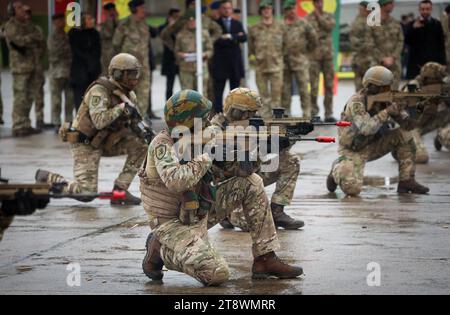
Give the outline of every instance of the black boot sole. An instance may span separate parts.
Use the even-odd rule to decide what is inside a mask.
[[[257,280],[263,280],[271,278],[284,279],[294,279],[304,274],[302,269],[299,273],[290,275],[278,275],[271,273],[253,273],[252,275],[252,279]]]

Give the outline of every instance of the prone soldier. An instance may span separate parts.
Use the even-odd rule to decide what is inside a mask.
[[[147,240],[147,251],[143,263],[144,273],[153,280],[161,280],[163,276],[162,267],[185,273],[207,286],[217,286],[227,281],[229,277],[229,269],[227,263],[212,246],[208,239],[208,228],[226,217],[233,209],[242,206],[246,217],[253,243],[252,249],[254,257],[252,272],[253,278],[262,279],[272,276],[285,279],[299,277],[303,272],[301,268],[288,265],[279,260],[274,252],[280,247],[262,180],[257,174],[235,178],[216,187],[211,184],[215,175],[211,168],[213,163],[210,149],[205,149],[206,153],[197,155],[188,161],[181,159],[175,148],[175,141],[172,137],[179,128],[188,129],[192,132],[196,123],[200,129],[207,125],[207,119],[213,104],[195,91],[184,90],[175,94],[165,105],[165,119],[169,129],[163,131],[155,137],[149,147],[147,158],[140,173],[142,197],[152,231]]]
[[[391,152],[397,159],[399,166],[399,176],[398,193],[426,194],[430,190],[415,181],[415,146],[412,134],[409,130],[413,129],[405,118],[403,111],[397,103],[378,104],[372,108],[367,107],[367,98],[390,90],[394,80],[394,75],[390,70],[382,66],[375,66],[368,70],[363,79],[364,88],[351,97],[347,103],[342,114],[342,119],[351,122],[353,126],[339,130],[339,158],[333,163],[331,171],[327,179],[327,187],[330,192],[334,192],[339,186],[346,195],[357,196],[362,191],[365,163],[378,159]],[[401,126],[393,127],[394,123]]]
[[[130,122],[131,118],[137,115],[137,109],[131,106],[137,101],[134,91],[139,81],[141,66],[137,58],[129,54],[119,54],[112,59],[109,68],[109,78],[101,78],[92,83],[86,92],[83,101],[71,128],[66,124],[60,129],[61,138],[70,142],[73,156],[75,181],[70,182],[58,174],[38,169],[35,180],[39,183],[45,183],[55,186],[61,186],[62,192],[70,194],[91,193],[97,193],[99,163],[102,156],[116,156],[126,154],[127,158],[122,171],[114,183],[114,190],[127,192],[125,200],[111,200],[112,205],[137,205],[142,201],[128,192],[129,187],[145,157],[147,146],[142,138],[138,136]]]

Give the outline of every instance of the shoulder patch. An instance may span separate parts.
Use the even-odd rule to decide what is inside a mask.
[[[160,160],[166,155],[166,145],[159,145],[155,150],[155,154],[157,159]]]

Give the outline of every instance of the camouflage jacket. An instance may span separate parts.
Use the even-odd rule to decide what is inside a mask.
[[[36,56],[36,52],[41,46],[44,41],[43,35],[35,25],[31,22],[23,23],[13,17],[5,24],[5,37],[9,48],[10,60],[10,65],[12,73],[29,73],[35,71],[37,67]]]
[[[400,23],[392,17],[388,17],[386,20],[382,21],[382,25],[379,27],[370,27],[367,33],[367,37],[364,42],[371,48],[372,52],[370,55],[372,61],[372,65],[379,65],[383,58],[390,57],[394,57],[398,65],[400,64],[402,51],[404,46],[404,35]]]
[[[102,53],[114,54],[113,40],[116,27],[115,21],[111,20],[106,20],[101,26],[101,30],[100,32],[102,44]]]
[[[180,56],[180,53],[196,53],[196,35],[195,30],[189,30],[185,28],[177,34],[175,47],[174,51],[178,65],[182,71],[192,72],[196,72],[197,68],[197,62],[184,61],[186,60]],[[206,58],[209,59],[213,56],[213,45],[209,33],[205,30],[203,30],[202,41],[203,39],[203,53],[206,54]],[[206,60],[204,60],[204,66],[206,66]]]
[[[190,161],[182,164],[174,148],[174,142],[168,130],[162,130],[153,140],[149,146],[146,162],[140,172],[142,197],[145,210],[156,218],[167,218],[165,219],[177,218],[179,214],[180,205],[182,201],[182,193],[195,189],[197,185],[203,177],[212,166],[212,161],[208,154],[203,154],[196,157]]]
[[[47,44],[48,48],[49,58],[49,65],[50,67],[49,72],[51,77],[56,78],[69,78],[70,74],[70,70],[72,57],[72,54],[68,36],[64,31],[57,31],[55,30],[48,38]]]
[[[271,73],[283,71],[283,63],[284,59],[283,54],[285,50],[286,41],[284,29],[283,25],[277,21],[274,20],[272,25],[265,25],[262,21],[249,29],[248,43],[249,45],[249,54],[256,56],[257,68],[258,70],[264,73]]]
[[[367,24],[367,18],[359,14],[351,25],[349,36],[350,37],[351,49],[353,53],[353,65],[361,65],[365,68],[370,67],[371,60],[370,55],[374,48],[369,44],[373,44],[373,42],[368,43],[366,35],[370,32],[370,28]]]
[[[383,110],[372,116],[367,110],[366,97],[366,91],[363,89],[351,97],[347,103],[341,116],[342,120],[352,122],[352,126],[345,128],[339,128],[338,135],[339,133],[339,150],[345,149],[355,151],[359,151],[361,150],[375,140],[379,132],[388,120],[390,117],[386,110]]]
[[[113,37],[113,46],[115,51],[119,53],[129,53],[136,57],[144,68],[149,68],[149,54],[151,45],[149,28],[145,21],[136,22],[132,17],[126,19],[117,27]]]
[[[317,47],[311,55],[311,59],[314,60],[332,59],[333,55],[332,32],[336,24],[335,20],[332,14],[324,12],[321,16],[316,16],[314,12],[307,15],[306,19],[315,29],[318,37],[319,43]]]
[[[294,23],[289,25],[285,24],[286,40],[284,53],[286,65],[292,70],[299,70],[304,67],[308,67],[309,64],[308,57],[309,52],[314,51],[318,45],[318,38],[315,29],[304,19],[299,19]]]
[[[445,41],[445,47],[447,59],[447,63],[449,66],[450,58],[450,22],[448,18],[446,13],[444,13],[442,17],[442,25],[444,33]]]
[[[179,32],[183,29],[186,23],[186,18],[182,17],[173,24],[167,27],[161,32],[160,36],[165,46],[167,46],[170,50],[174,51],[175,45],[174,37],[173,35],[177,36]],[[209,35],[213,44],[218,39],[219,39],[222,34],[222,29],[218,23],[217,23],[208,16],[203,15],[202,18],[202,28],[209,33]]]

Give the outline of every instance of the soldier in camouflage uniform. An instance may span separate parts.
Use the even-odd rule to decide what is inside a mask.
[[[88,88],[76,117],[72,126],[77,137],[68,139],[70,134],[68,128],[61,128],[61,133],[70,141],[74,163],[74,171],[75,181],[70,182],[58,174],[40,170],[36,174],[36,182],[41,183],[47,183],[54,186],[62,186],[62,192],[71,194],[90,193],[97,193],[99,163],[102,156],[117,156],[127,154],[127,159],[121,173],[114,183],[114,190],[126,191],[126,200],[111,200],[112,205],[140,205],[140,199],[131,195],[128,191],[129,187],[144,159],[148,145],[130,129],[130,117],[136,109],[130,105],[136,104],[136,96],[133,91],[138,84],[141,66],[136,58],[129,54],[119,54],[112,59],[109,69],[109,78],[101,78],[96,81]]]
[[[36,126],[39,129],[44,129],[46,126],[44,122],[44,93],[45,77],[43,59],[46,53],[46,44],[43,33],[41,27],[35,25],[36,31],[42,34],[42,40],[39,41],[37,46],[34,49],[35,62],[36,66],[35,79],[35,84],[32,88],[34,91],[34,102],[35,106]],[[25,10],[27,13],[27,17],[30,23],[32,18],[32,11],[30,7],[25,4]]]
[[[371,49],[367,43],[366,44],[367,33],[371,31],[367,23],[367,18],[370,12],[367,9],[368,1],[362,1],[359,5],[359,14],[354,21],[351,26],[349,35],[353,54],[352,57],[352,68],[354,72],[355,76],[354,82],[355,82],[356,91],[363,89],[362,83],[362,79],[364,75],[371,65],[371,61],[370,57]]]
[[[133,15],[121,22],[114,33],[113,42],[113,46],[116,53],[128,53],[136,57],[140,62],[143,67],[138,87],[136,89],[137,97],[139,101],[139,111],[143,117],[146,115],[149,103],[149,95],[152,83],[151,80],[149,60],[149,52],[151,43],[150,38],[149,28],[146,23],[145,0],[133,0],[128,4]]]
[[[283,25],[274,19],[273,14],[273,4],[271,0],[261,0],[259,7],[259,11],[262,18],[260,22],[249,29],[248,39],[249,49],[249,54],[256,56],[256,83],[263,102],[264,106],[260,113],[264,117],[272,117],[272,109],[281,107],[281,102],[283,78],[283,52],[285,51],[286,39]]]
[[[438,134],[435,140],[435,146],[438,151],[439,151],[442,149],[442,145],[443,146],[448,150],[450,151],[450,124],[449,124],[444,128],[440,129],[438,132]]]
[[[261,171],[260,166],[257,173],[263,180],[264,186],[276,184],[275,191],[271,199],[271,208],[274,221],[276,227],[281,227],[292,230],[298,229],[304,226],[304,222],[292,218],[284,212],[284,208],[291,203],[300,171],[300,162],[298,158],[289,152],[290,147],[281,151],[277,157],[266,161],[262,164],[270,165],[278,158],[278,169],[272,172],[265,172]],[[258,93],[246,88],[238,88],[230,92],[225,100],[223,113],[220,113],[213,117],[211,121],[212,125],[216,126],[225,131],[227,126],[231,123],[235,123],[239,121],[247,121],[262,109],[263,105]],[[248,226],[245,217],[244,212],[239,208],[230,215],[229,220],[222,221],[221,224],[224,228],[232,228],[236,226],[248,232]],[[236,169],[235,162],[227,162],[223,169],[229,170]],[[221,178],[220,181],[228,180],[226,178]]]
[[[444,33],[445,41],[445,48],[447,61],[447,65],[450,65],[450,5],[448,5],[445,9],[445,11],[442,16],[441,22]],[[450,68],[446,70],[448,70],[449,72]]]
[[[366,45],[372,52],[370,55],[371,65],[381,65],[391,70],[394,75],[393,89],[398,91],[401,77],[401,55],[404,44],[404,37],[400,22],[395,19],[390,15],[394,7],[394,0],[378,0],[381,7],[381,27],[371,27],[364,42]]]
[[[367,104],[367,96],[390,91],[394,78],[392,72],[383,66],[375,66],[368,70],[363,79],[364,89],[356,93],[347,103],[342,114],[342,119],[353,123],[352,127],[339,129],[339,158],[333,163],[332,170],[327,179],[327,187],[330,192],[334,192],[338,185],[346,195],[357,196],[362,191],[365,163],[378,159],[391,152],[396,156],[399,164],[399,176],[398,193],[406,193],[425,194],[430,190],[415,181],[415,146],[410,125],[403,118],[403,110],[396,104],[378,104],[368,111]],[[391,128],[393,122],[401,127]]]
[[[73,119],[73,112],[74,108],[73,99],[73,93],[69,82],[70,72],[70,68],[72,57],[71,49],[68,37],[65,31],[65,14],[58,14],[53,16],[53,32],[49,37],[47,43],[49,55],[49,70],[52,112],[52,122],[56,127],[57,131],[61,125],[62,94],[64,93],[65,103],[65,109],[64,122],[71,122]]]
[[[5,26],[5,36],[9,50],[9,54],[10,66],[13,78],[13,137],[20,137],[39,133],[40,130],[32,128],[29,116],[33,101],[33,97],[30,91],[35,85],[38,68],[35,55],[35,51],[43,40],[43,34],[29,21],[29,16],[23,3],[19,1],[13,1],[8,6],[8,12],[11,16]]]
[[[429,160],[429,154],[423,141],[422,136],[433,131],[446,126],[450,123],[450,106],[445,102],[438,104],[434,102],[430,102],[426,107],[428,118],[419,125],[413,132],[414,139],[416,147],[416,164],[426,164]],[[426,86],[436,84],[443,84],[444,80],[447,75],[447,67],[435,62],[427,62],[422,68],[419,75],[408,84],[413,84],[420,88],[426,88]],[[408,89],[406,85],[404,89]]]
[[[196,21],[194,16],[191,16],[186,23],[185,27],[177,34],[174,52],[179,68],[179,73],[181,88],[184,89],[197,90],[197,63],[194,55],[196,52]],[[212,58],[213,50],[213,45],[209,33],[205,30],[202,31],[203,59],[203,78],[204,94],[206,98],[209,78],[208,61]]]
[[[284,55],[284,72],[282,102],[282,107],[286,109],[286,113],[289,114],[292,100],[292,78],[294,77],[299,88],[303,117],[311,117],[311,98],[308,85],[310,81],[309,70],[309,61],[307,55],[310,51],[314,51],[317,47],[318,43],[318,38],[315,29],[304,19],[299,19],[297,16],[295,0],[287,0],[284,4],[286,41]]]
[[[325,122],[336,122],[336,120],[333,116],[333,103],[334,83],[335,71],[334,73],[333,55],[332,32],[336,23],[332,14],[323,11],[323,0],[313,0],[315,10],[307,16],[306,19],[315,29],[319,39],[319,43],[316,49],[311,53],[310,70],[311,96],[312,116],[317,116],[319,112],[318,101],[318,93],[320,74],[322,72],[324,77],[325,91],[324,103],[325,111]]]
[[[118,13],[115,4],[111,2],[104,4],[103,8],[106,16],[106,19],[104,23],[102,23],[100,33],[101,38],[102,54],[101,58],[102,68],[102,73],[107,74],[110,61],[115,56],[115,52],[113,44],[113,39],[114,35],[118,22]]]
[[[163,276],[162,270],[163,264],[170,270],[186,273],[207,286],[215,286],[226,282],[229,277],[228,265],[212,246],[208,239],[208,228],[222,219],[238,206],[242,206],[247,219],[253,243],[252,249],[254,257],[253,278],[262,279],[272,276],[280,278],[294,278],[302,274],[302,268],[286,265],[278,259],[274,251],[279,248],[279,244],[268,201],[261,178],[255,174],[243,177],[237,177],[215,188],[210,184],[215,175],[211,169],[213,162],[210,153],[199,154],[192,159],[181,162],[174,145],[174,140],[171,136],[174,129],[183,128],[194,130],[195,117],[205,124],[212,106],[211,102],[193,90],[185,90],[175,94],[167,103],[165,109],[165,118],[169,129],[161,132],[150,144],[147,159],[140,173],[142,197],[153,233],[149,235],[147,242],[147,253],[143,262],[143,272],[153,280],[161,280]]]

